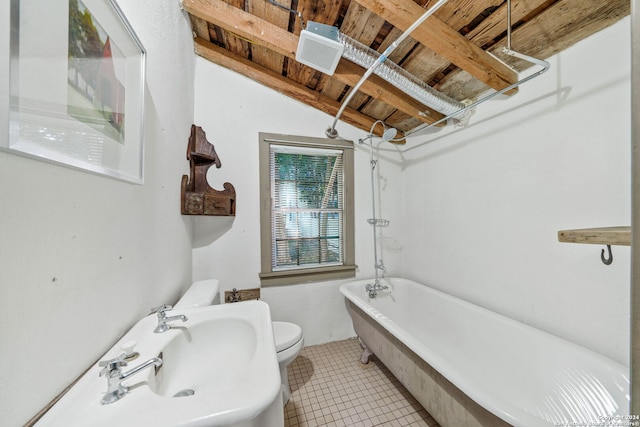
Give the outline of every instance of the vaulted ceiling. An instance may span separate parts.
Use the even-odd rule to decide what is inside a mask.
[[[430,7],[437,0],[268,0],[182,0],[182,6],[189,14],[193,26],[196,53],[210,61],[235,71],[282,93],[334,116],[350,90],[365,72],[364,68],[342,57],[334,74],[330,76],[300,63],[295,59],[302,22],[313,21],[338,27],[342,33],[381,53]],[[503,54],[501,50],[507,43],[507,2],[502,0],[450,0],[420,26],[394,50],[389,59],[431,87],[458,101],[474,100],[489,89],[496,91],[518,81],[520,73],[533,65]],[[544,60],[612,24],[630,13],[630,0],[511,0],[511,45],[514,50]],[[358,89],[340,119],[368,132],[377,119],[404,132],[438,120],[444,115],[420,103],[378,76],[373,75]],[[297,11],[301,17],[281,6]],[[518,90],[508,92],[513,97]]]

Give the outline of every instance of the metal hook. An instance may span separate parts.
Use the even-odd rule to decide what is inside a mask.
[[[607,246],[608,254],[608,258],[605,258],[605,251],[606,250],[602,249],[601,254],[601,258],[602,262],[606,265],[610,265],[613,261],[613,257],[610,244],[605,246]]]

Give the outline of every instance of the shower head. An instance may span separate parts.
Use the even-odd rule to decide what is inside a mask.
[[[397,133],[397,129],[392,127],[390,127],[383,132],[382,138],[382,142],[387,142],[392,140],[396,137]]]
[[[382,124],[384,130],[381,136],[381,142],[394,142],[394,138],[396,137],[398,132],[396,128],[391,127],[387,128],[387,126],[381,120],[377,120],[372,126],[368,135],[364,139],[359,139],[359,143],[362,144],[368,139],[371,140],[374,136],[373,131],[374,127],[378,124]],[[330,128],[325,131],[327,136],[331,138],[333,136],[330,136],[332,129]],[[333,132],[338,133],[334,129]]]

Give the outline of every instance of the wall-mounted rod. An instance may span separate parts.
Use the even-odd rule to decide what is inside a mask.
[[[326,136],[330,138],[335,138],[339,135],[335,128],[340,117],[355,94],[366,80],[368,79],[377,67],[385,61],[388,57],[399,45],[405,39],[421,24],[447,2],[447,0],[440,0],[430,8],[419,18],[386,49],[381,55],[366,71],[359,81],[351,89],[338,111],[330,128],[325,131]]]

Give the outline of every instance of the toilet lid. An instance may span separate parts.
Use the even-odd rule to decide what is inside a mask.
[[[276,351],[278,352],[282,351],[292,346],[302,339],[302,329],[296,324],[286,322],[272,321]]]

